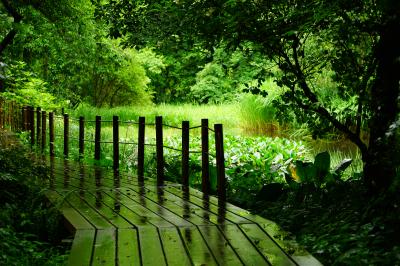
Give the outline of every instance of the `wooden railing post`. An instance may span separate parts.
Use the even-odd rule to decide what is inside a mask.
[[[47,119],[46,115],[46,111],[42,111],[42,129],[41,136],[42,134],[41,144],[42,152],[44,152],[46,144],[46,117]]]
[[[210,194],[210,188],[209,167],[209,140],[208,119],[202,119],[201,122],[201,133],[202,153],[202,192],[206,194]]]
[[[157,166],[157,183],[158,185],[162,185],[164,181],[164,168],[163,147],[163,133],[162,116],[156,116],[156,124],[155,122],[156,128],[156,146]]]
[[[145,117],[139,117],[139,121],[138,138],[138,167],[137,171],[138,179],[139,182],[143,182],[144,180],[144,158],[145,138]]]
[[[34,107],[30,107],[29,110],[29,118],[30,116],[29,123],[31,135],[31,146],[33,147],[35,143],[35,120]]]
[[[41,108],[39,107],[37,107],[36,112],[36,142],[38,147],[39,147],[41,140]]]
[[[49,114],[49,147],[50,157],[52,157],[53,158],[55,154],[54,149],[55,134],[54,133],[54,114],[55,113],[51,112]]]
[[[84,117],[80,116],[79,119],[79,159],[83,159],[84,153],[84,123],[85,125]]]
[[[113,116],[113,165],[114,173],[118,173],[119,171],[119,120],[118,116]]]
[[[96,160],[100,160],[100,148],[101,130],[101,116],[96,116],[95,129],[95,150],[94,159]]]
[[[185,187],[189,185],[189,129],[189,121],[182,121],[182,183]]]
[[[68,158],[69,152],[69,115],[67,114],[65,114],[63,115],[64,119],[64,157],[67,158]]]
[[[219,200],[223,200],[222,201],[226,200],[226,187],[225,170],[224,157],[223,136],[223,129],[222,124],[216,124],[214,125],[215,135],[215,142],[216,156],[217,178],[217,192]]]

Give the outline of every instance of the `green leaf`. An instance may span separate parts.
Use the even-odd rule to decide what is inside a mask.
[[[342,172],[346,170],[351,164],[353,160],[351,159],[345,159],[343,160],[337,165],[333,171],[335,175],[340,176]]]
[[[315,181],[316,173],[316,169],[313,163],[309,162],[296,161],[295,165],[296,167],[296,172],[299,177],[301,181],[301,182],[310,183]]]
[[[330,168],[330,156],[328,152],[323,152],[318,154],[317,154],[315,158],[314,164],[316,171],[316,175],[315,177],[319,183],[322,183],[329,172]]]

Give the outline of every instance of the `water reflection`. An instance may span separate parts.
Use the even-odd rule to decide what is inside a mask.
[[[207,194],[203,194],[203,217],[205,220],[210,221],[210,206],[209,195]]]
[[[113,172],[113,176],[114,188],[120,188],[120,174],[118,170],[114,170]]]
[[[139,200],[142,206],[146,207],[146,199],[145,201],[146,193],[145,186],[143,181],[138,180],[139,194]]]
[[[185,219],[189,219],[191,214],[190,213],[190,207],[189,202],[190,198],[189,187],[187,186],[182,186],[183,196],[183,218]]]
[[[114,191],[114,211],[117,213],[119,213],[121,208],[121,193],[119,188],[116,188]]]
[[[192,235],[191,228],[188,227],[184,229],[184,233],[186,241],[190,244],[192,241]]]
[[[84,197],[85,193],[85,169],[83,164],[81,163],[79,163],[79,193],[80,197]]]
[[[113,177],[114,185],[114,211],[118,213],[119,213],[121,207],[121,203],[120,182],[120,174],[118,170],[114,170],[114,179]]]
[[[224,224],[226,220],[226,201],[222,200],[218,200],[218,220],[217,220],[219,224]]]
[[[70,179],[70,175],[69,162],[66,158],[63,163],[64,163],[64,183],[63,181],[64,188],[68,188],[69,187]]]
[[[96,194],[95,199],[95,204],[97,208],[101,208],[102,204],[102,199],[101,184],[102,174],[101,169],[97,166],[96,165],[94,169],[95,177]]]
[[[157,198],[158,206],[157,204],[158,209],[157,213],[162,217],[164,216],[164,207],[163,209],[164,201],[166,200],[164,196],[164,187],[162,186],[157,186]]]
[[[49,179],[50,185],[50,189],[52,189],[52,190],[56,187],[54,186],[55,176],[55,164],[54,157],[51,156],[50,159],[50,181]]]

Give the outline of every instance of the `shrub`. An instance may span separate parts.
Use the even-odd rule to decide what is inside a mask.
[[[35,76],[35,74],[28,70],[27,70],[25,62],[17,61],[5,67],[4,76],[2,77],[4,81],[5,92],[1,93],[2,97],[7,100],[14,101],[22,105],[39,106],[46,110],[52,110],[60,107],[63,103],[58,101],[55,96],[48,92],[47,83]]]

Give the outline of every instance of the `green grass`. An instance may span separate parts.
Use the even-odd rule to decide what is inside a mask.
[[[248,94],[243,96],[240,102],[240,111],[239,113],[241,121],[241,126],[243,130],[247,134],[263,135],[267,135],[271,136],[280,135],[280,126],[278,122],[276,122],[275,115],[276,111],[274,107],[273,107],[269,98],[264,98],[260,96]]]
[[[220,123],[224,124],[225,129],[227,129],[231,132],[236,132],[238,128],[240,128],[241,121],[238,114],[237,104],[211,105],[190,105],[192,104],[176,105],[163,104],[161,105],[136,106],[109,108],[97,108],[86,105],[81,105],[75,110],[70,111],[71,115],[75,117],[83,116],[87,119],[94,119],[96,115],[101,115],[103,120],[111,120],[114,115],[119,116],[120,121],[137,121],[139,116],[143,116],[146,117],[146,123],[154,123],[156,116],[163,116],[163,123],[175,126],[180,126],[182,121],[189,121],[191,126],[195,126],[200,125],[201,119],[205,118],[209,119],[209,123],[210,127],[214,124]]]

